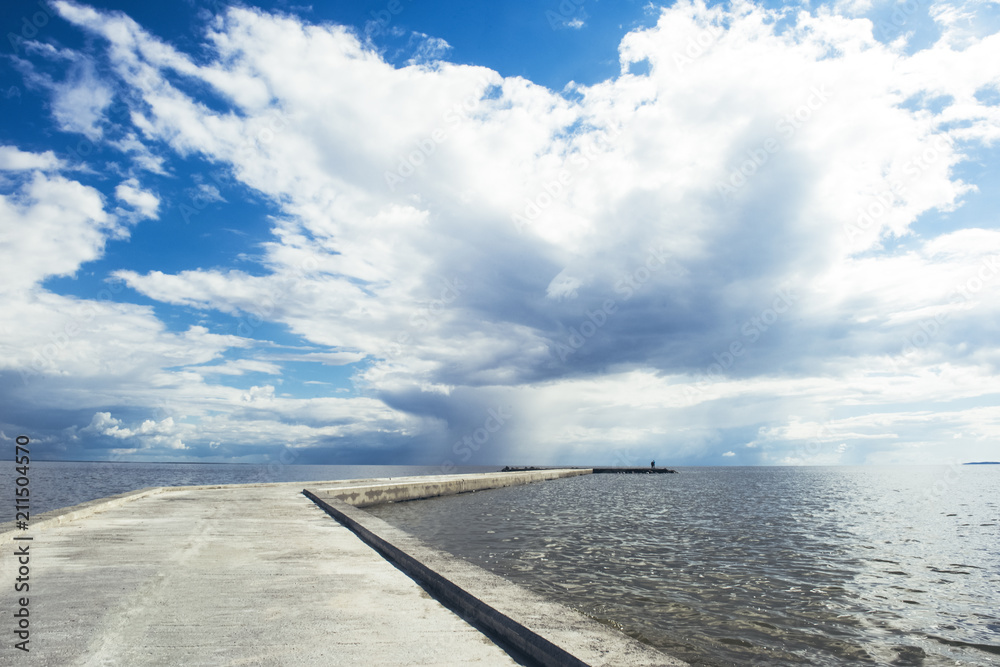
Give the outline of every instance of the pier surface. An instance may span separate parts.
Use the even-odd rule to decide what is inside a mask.
[[[514,657],[482,632],[435,599],[417,583],[302,493],[304,483],[152,489],[108,503],[89,503],[70,520],[50,519],[36,529],[0,534],[0,548],[12,553],[16,545],[30,545],[30,654],[14,649],[10,630],[0,650],[0,665],[501,665],[532,664],[522,653]],[[632,665],[683,664],[618,634]],[[354,481],[320,483],[331,502],[347,502],[364,484]],[[0,572],[3,582],[14,582],[19,565],[5,552]],[[5,616],[13,608],[14,592],[2,595]],[[401,480],[376,480],[368,486],[402,484]],[[11,541],[13,537],[32,536],[32,541]]]

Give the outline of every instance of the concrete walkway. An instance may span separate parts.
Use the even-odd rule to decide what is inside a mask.
[[[228,487],[163,492],[126,503],[87,518],[28,533],[35,538],[30,543],[30,654],[15,650],[11,615],[16,597],[11,587],[16,575],[15,541],[0,544],[4,552],[0,575],[3,588],[1,665],[512,665],[517,663],[485,636],[433,599],[420,587],[301,494],[302,483],[292,485]]]

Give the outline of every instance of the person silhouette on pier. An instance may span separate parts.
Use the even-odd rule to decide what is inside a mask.
[[[651,468],[655,469],[655,460],[653,461],[651,461]]]

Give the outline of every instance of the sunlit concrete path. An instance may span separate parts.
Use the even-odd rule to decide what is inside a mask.
[[[0,665],[508,665],[518,664],[484,635],[433,599],[419,586],[301,494],[302,483],[265,486],[238,486],[161,492],[93,515],[29,533],[35,538],[30,543],[30,654],[13,649],[12,616],[17,563],[12,551],[24,541],[2,543],[3,641]]]

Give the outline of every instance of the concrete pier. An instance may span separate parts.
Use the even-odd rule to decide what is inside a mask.
[[[157,488],[94,503],[51,517],[26,531],[0,534],[3,617],[10,623],[15,597],[25,595],[30,599],[30,653],[14,649],[13,626],[4,628],[0,665],[508,665],[537,663],[473,619],[467,620],[431,596],[434,587],[418,583],[302,493],[303,483],[287,484]],[[605,627],[607,647],[599,636],[556,623],[555,635],[572,660],[548,664],[683,665]],[[366,522],[379,520],[337,498],[337,489],[358,499],[380,487],[391,496],[409,482],[433,491],[433,485],[477,476],[451,476],[451,480],[420,478],[319,483],[313,486]],[[438,570],[461,564],[435,560],[439,554],[404,534],[382,527],[381,532]],[[30,551],[30,592],[14,594],[11,584],[19,571],[13,548],[28,544]],[[579,620],[573,611],[550,603],[543,615]],[[475,568],[452,575],[460,585],[477,579]],[[519,589],[508,583],[510,592],[490,601],[494,608]]]
[[[599,467],[591,469],[593,474],[676,474],[676,470],[660,467]]]
[[[573,469],[571,470],[582,470],[589,474],[676,474],[676,470],[663,467],[600,467]],[[529,467],[504,467],[503,473],[515,473],[533,471],[541,471],[554,470],[556,469]]]
[[[400,478],[396,480],[358,480],[328,484],[308,484],[308,488],[319,498],[336,498],[356,507],[365,507],[379,504],[429,498],[525,484],[535,482],[591,474],[592,469],[552,469],[527,472],[508,472],[461,475],[446,475]]]

